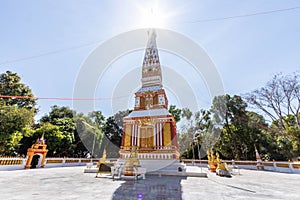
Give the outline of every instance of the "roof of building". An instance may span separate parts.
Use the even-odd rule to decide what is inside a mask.
[[[138,90],[138,92],[143,92],[152,91],[156,91],[162,89],[162,86],[150,86],[148,87],[143,87]]]
[[[154,109],[144,110],[132,111],[127,117],[127,118],[142,117],[147,117],[158,116],[162,116],[171,115],[167,109],[166,108],[162,108],[160,109]]]

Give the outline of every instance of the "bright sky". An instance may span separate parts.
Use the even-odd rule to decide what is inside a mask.
[[[0,5],[0,73],[10,70],[19,74],[25,84],[29,85],[36,97],[72,97],[76,78],[83,63],[94,49],[102,43],[119,34],[139,28],[148,28],[150,23],[157,27],[178,32],[190,38],[204,49],[215,64],[222,79],[226,93],[240,95],[261,87],[277,73],[281,72],[288,74],[299,70],[300,62],[299,58],[300,52],[300,1],[294,0],[250,0],[246,1],[232,0],[221,1],[217,0],[192,0],[188,1],[176,0],[147,1],[135,0],[114,0],[90,1],[77,0],[9,1],[1,0]],[[141,66],[142,62],[143,51],[121,57],[111,65],[116,72],[119,67]],[[56,105],[72,107],[72,101],[44,100],[38,100],[40,111],[37,118],[50,111],[51,106]],[[164,52],[160,53],[161,64],[168,66],[173,64],[174,70],[180,71],[179,65],[174,64],[176,59],[183,66],[184,62]],[[290,8],[298,7],[298,8],[280,12],[275,12],[268,14],[211,21],[207,19],[224,18]],[[208,107],[211,99],[205,94],[197,94],[201,96],[200,105]],[[113,114],[111,110],[101,107],[102,103],[99,101],[95,103],[96,109],[103,110],[106,116]],[[169,91],[169,102],[177,105],[176,95]],[[152,8],[156,21],[149,22]],[[193,79],[193,75],[186,75],[186,79]],[[134,91],[130,91],[128,95],[133,95]],[[110,97],[108,96],[99,96],[94,97]],[[113,77],[115,74],[107,74]]]

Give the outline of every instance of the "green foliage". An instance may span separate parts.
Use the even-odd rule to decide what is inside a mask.
[[[109,117],[108,117],[105,124],[103,128],[103,131],[106,137],[103,138],[103,148],[107,149],[108,155],[106,156],[111,157],[117,157],[118,155],[118,151],[121,145],[122,138],[123,128],[119,126],[118,125],[115,120],[115,117],[113,116]]]
[[[75,150],[77,155],[81,157],[89,157],[91,156],[96,157],[100,157],[102,154],[101,149],[102,145],[103,135],[104,135],[99,124],[104,123],[99,121],[100,118],[105,119],[100,111],[96,111],[92,113],[98,113],[96,118],[92,118],[90,117],[94,114],[90,113],[87,117],[83,115],[79,115],[75,116],[76,127],[76,131],[75,138],[76,142],[78,139],[79,143],[76,143],[76,147]]]
[[[184,109],[182,117],[185,119],[183,127],[178,135],[179,139],[179,147],[182,158],[198,158],[198,146],[204,150],[213,148],[221,154],[223,159],[250,160],[255,160],[255,146],[258,150],[262,158],[268,160],[287,160],[296,157],[300,155],[299,149],[300,145],[300,134],[297,117],[289,115],[280,120],[273,121],[272,125],[269,127],[262,115],[247,110],[247,103],[239,96],[222,95],[214,98],[210,111],[203,110],[192,113]],[[277,127],[281,120],[284,122],[283,126],[287,128],[283,131],[279,131]],[[204,151],[201,151],[201,156],[204,156]],[[198,141],[194,142],[193,138],[197,138]]]
[[[97,126],[99,130],[102,129],[102,128],[105,123],[105,118],[102,113],[101,111],[94,111],[90,113],[88,114],[90,115],[88,115],[91,120],[92,118],[92,121],[94,121],[96,126]]]
[[[35,107],[36,103],[34,98],[32,92],[29,87],[21,83],[21,78],[15,73],[8,71],[5,73],[0,74],[0,94],[4,96],[20,96],[33,97],[31,98],[4,98],[0,97],[0,155],[18,155],[19,143],[23,137],[22,130],[27,128],[33,123],[34,119],[34,115],[37,110]]]
[[[182,111],[181,114],[182,118],[187,118],[185,119],[190,120],[192,118],[193,114],[191,110],[187,108],[184,108],[180,111]]]
[[[124,111],[121,111],[117,112],[114,116],[114,120],[117,125],[118,125],[121,130],[123,130],[123,118],[129,115],[132,111],[133,110],[128,110],[128,109]]]
[[[206,150],[213,148],[218,151],[224,159],[239,159],[243,160],[250,159],[255,159],[255,154],[254,147],[257,146],[262,149],[270,147],[266,144],[269,139],[268,133],[260,128],[267,126],[262,116],[246,110],[247,105],[240,96],[236,96],[225,95],[216,97],[213,100],[213,104],[210,111],[201,110],[191,115],[188,111],[188,116],[192,116],[195,123],[189,123],[191,124],[187,130],[187,132],[181,133],[179,141],[183,144],[179,144],[180,148],[185,143],[186,149],[183,153],[181,149],[182,157],[191,158],[198,158],[198,144],[200,149],[202,146],[201,156],[204,156]]]
[[[20,142],[23,137],[22,133],[18,131],[17,131],[12,134],[11,135],[10,139],[7,144],[5,148],[5,154],[12,155],[18,155],[18,152],[17,152],[19,145]]]
[[[173,116],[176,123],[180,121],[181,117],[181,114],[182,110],[178,108],[177,109],[175,105],[170,105],[169,108],[169,110],[168,110]]]
[[[181,158],[194,158],[194,157],[198,158],[198,145],[201,149],[201,142],[208,138],[208,135],[203,134],[206,133],[210,125],[210,112],[206,110],[201,109],[201,110],[194,113],[189,110],[188,108],[185,108],[181,110],[183,111],[183,112],[181,116],[182,117],[181,126],[178,130],[179,134],[178,133],[179,149],[181,156]],[[195,148],[195,144],[197,146],[196,155],[195,154],[193,150]],[[204,156],[204,153],[202,152],[201,156]],[[202,138],[202,140],[199,139]],[[197,142],[194,141],[197,140]]]
[[[300,76],[299,72],[295,72],[290,75],[277,74],[264,86],[251,92],[251,93],[245,95],[248,102],[253,105],[265,114],[271,121],[271,130],[269,131],[270,137],[268,144],[273,148],[265,155],[272,159],[286,160],[291,159],[297,159],[300,154],[299,142],[300,142],[299,132],[300,128]]]
[[[168,111],[173,115],[176,122],[180,122],[181,128],[177,129],[179,142],[179,147],[182,158],[198,158],[198,147],[202,148],[201,155],[205,155],[202,151],[213,148],[221,154],[223,159],[255,160],[255,147],[259,149],[262,159],[288,160],[300,156],[300,108],[299,101],[300,95],[299,74],[296,73],[292,76],[277,75],[262,88],[254,91],[246,96],[247,102],[255,106],[271,119],[271,125],[266,124],[264,117],[254,112],[247,110],[248,104],[238,95],[226,95],[215,97],[210,110],[201,110],[197,112],[193,112],[187,108],[180,109],[171,104]],[[34,124],[34,116],[37,112],[36,101],[30,88],[21,82],[21,78],[15,73],[8,71],[0,75],[0,94],[4,96],[23,96],[27,98],[8,98],[0,97],[0,155],[26,155],[27,150],[43,133],[49,150],[48,156],[88,157],[93,146],[93,156],[100,157],[106,148],[108,157],[117,157],[123,134],[123,118],[129,114],[131,110],[120,111],[106,120],[101,111],[93,111],[87,116],[75,112],[67,107],[53,106],[49,113],[41,118],[39,124]]]
[[[200,131],[204,131],[205,130],[209,127],[210,123],[210,118],[211,112],[207,110],[202,109],[199,111],[195,112],[194,117],[195,115],[195,123],[196,123],[195,125],[198,132]]]
[[[70,147],[70,142],[64,143],[69,140],[68,139],[66,135],[61,131],[61,127],[57,125],[54,125],[50,123],[47,122],[40,125],[42,126],[36,129],[35,128],[35,132],[33,136],[35,138],[40,138],[43,133],[44,135],[44,137],[48,145],[47,146],[48,152],[48,156],[52,157],[57,154],[55,153],[62,152]]]
[[[15,106],[12,106],[0,105],[0,154],[3,155],[13,155],[17,153],[16,151],[18,147],[18,143],[21,139],[22,135],[21,133],[23,129],[29,126],[33,121],[34,114],[34,110],[25,108],[19,108]]]
[[[51,107],[51,110],[49,114],[44,116],[40,119],[40,122],[49,122],[55,124],[58,119],[69,118],[67,119],[72,119],[74,116],[75,114],[76,113],[67,107],[59,107],[56,105],[55,105]]]
[[[108,117],[102,127],[102,130],[105,135],[102,140],[102,146],[101,151],[102,153],[105,148],[107,152],[107,157],[119,157],[119,151],[121,144],[123,132],[123,118],[129,115],[132,110],[127,110],[123,111],[118,112],[113,116]]]
[[[5,72],[7,73],[0,74],[0,94],[6,96],[20,96],[33,97],[31,98],[0,98],[7,106],[17,106],[20,108],[24,108],[35,109],[36,103],[34,96],[30,88],[21,82],[21,79],[17,74],[10,71]]]
[[[73,117],[76,113],[67,107],[63,107],[53,106],[49,114],[42,117],[38,126],[36,130],[39,134],[39,130],[49,130],[44,128],[51,127],[56,129],[51,129],[50,133],[48,135],[47,146],[49,149],[49,156],[65,156],[72,157],[77,155],[75,149],[77,148],[73,145],[79,141],[75,141],[76,125]],[[47,140],[46,132],[45,137]],[[44,127],[43,129],[40,128]]]
[[[178,135],[178,141],[179,145],[178,143],[180,153],[182,158],[187,158],[185,152],[189,150],[191,144],[193,139],[193,135],[192,131],[188,131],[183,133],[182,133]]]
[[[240,96],[235,95],[231,97],[230,95],[226,95],[221,97],[225,100],[227,108],[225,112],[224,125],[222,130],[221,135],[215,147],[224,157],[228,159],[245,160],[251,160],[255,159],[255,153],[254,149],[256,145],[261,145],[261,141],[263,132],[261,130],[257,125],[265,126],[262,116],[252,112],[246,111],[247,105]]]
[[[276,143],[276,147],[270,156],[272,159],[281,160],[287,160],[295,158],[299,156],[300,154],[300,129],[297,123],[296,119],[297,118],[292,115],[288,115],[283,118],[285,130],[281,130],[277,129],[279,121],[279,120],[274,121],[271,125],[272,130],[271,133]]]

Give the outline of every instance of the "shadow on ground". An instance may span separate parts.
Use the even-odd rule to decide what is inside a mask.
[[[120,200],[118,199],[127,200],[135,200],[133,199],[142,200],[154,200],[152,199],[160,200],[171,199],[178,200],[182,200],[182,195],[181,180],[186,179],[186,177],[164,176],[153,176],[155,175],[150,176],[148,175],[145,180],[140,180],[136,181],[132,180],[125,181],[113,194],[113,200]]]

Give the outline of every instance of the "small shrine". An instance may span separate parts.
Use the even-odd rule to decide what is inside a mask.
[[[46,147],[47,147],[44,137],[44,133],[41,138],[37,139],[35,144],[32,145],[31,148],[28,148],[27,153],[27,159],[25,167],[25,169],[35,168],[39,165],[42,169],[45,165],[45,161],[46,157],[48,151]]]

